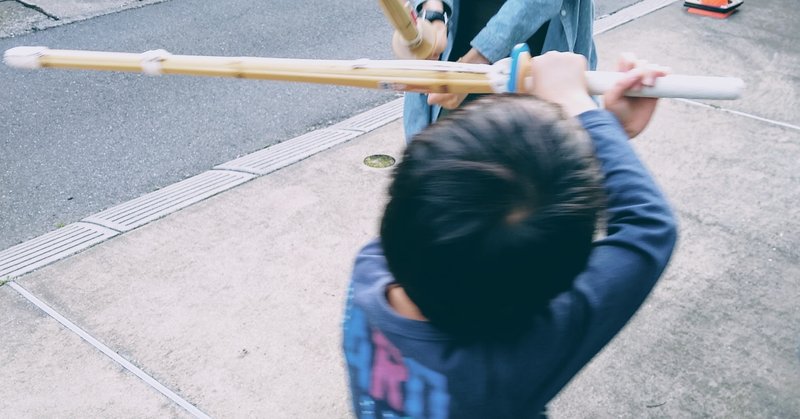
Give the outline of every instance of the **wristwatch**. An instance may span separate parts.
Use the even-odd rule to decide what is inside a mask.
[[[421,17],[426,20],[430,22],[436,21],[440,21],[447,25],[449,20],[447,14],[441,12],[424,9],[423,8]]]

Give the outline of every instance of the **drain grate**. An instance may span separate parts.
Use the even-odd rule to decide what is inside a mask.
[[[19,276],[92,246],[118,234],[118,232],[90,224],[78,222],[63,227],[59,229],[0,252],[0,278],[13,277]]]
[[[321,129],[294,138],[215,167],[217,169],[224,169],[248,172],[260,175],[264,175],[297,162],[320,152],[359,136],[360,132],[345,130]]]
[[[211,170],[177,183],[85,218],[83,221],[99,224],[123,232],[133,229],[226,190],[245,182],[256,177],[250,174],[215,170]]]
[[[403,113],[403,99],[402,98],[387,103],[362,113],[332,126],[329,128],[336,129],[341,129],[354,130],[364,132],[368,132],[401,118]]]

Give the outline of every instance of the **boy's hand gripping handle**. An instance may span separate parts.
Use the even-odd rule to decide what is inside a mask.
[[[626,92],[625,96],[642,97],[675,98],[717,100],[731,100],[740,98],[745,86],[744,81],[738,78],[679,75],[668,75],[657,79],[654,86],[635,91],[631,90]],[[530,74],[530,54],[527,44],[518,44],[512,51],[510,58],[502,60],[495,64],[500,70],[502,76],[500,84],[493,84],[498,92],[512,92],[517,93],[525,91],[525,80]],[[618,72],[596,71],[586,71],[587,90],[590,95],[601,95],[612,88],[618,81],[626,77],[626,73]]]

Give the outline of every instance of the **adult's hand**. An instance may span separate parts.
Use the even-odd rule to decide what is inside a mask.
[[[401,34],[401,30],[397,30],[393,36],[391,45],[395,56],[404,59],[417,59],[438,60],[441,55],[447,47],[448,39],[448,27],[444,22],[439,20],[429,21],[423,18],[425,11],[444,13],[444,4],[439,0],[426,0],[423,4],[421,12],[416,19],[416,28],[419,32],[418,35],[422,36],[426,45],[430,45],[430,51],[425,48],[424,52],[428,56],[420,55],[424,53],[417,44],[413,49]],[[411,12],[404,7],[403,12]]]
[[[430,60],[438,60],[446,48],[448,39],[447,40],[448,33],[447,26],[442,22],[437,20],[429,23],[429,27],[432,29],[435,34],[433,48],[431,54],[425,59]]]
[[[439,105],[446,109],[454,109],[460,106],[467,96],[467,94],[445,93],[430,93],[427,101],[429,105]],[[471,50],[457,61],[460,62],[482,64],[489,64],[489,61],[482,54],[473,48]]]

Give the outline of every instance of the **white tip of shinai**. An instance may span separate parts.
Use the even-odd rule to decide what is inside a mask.
[[[40,67],[39,58],[47,51],[47,47],[35,46],[23,46],[21,47],[16,47],[6,50],[3,57],[4,63],[10,67],[26,69],[35,69]]]

